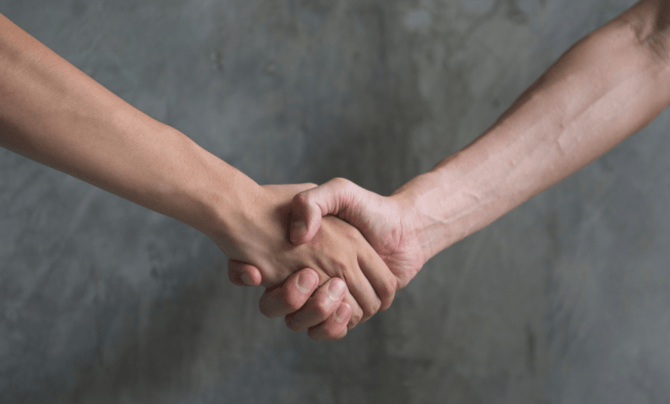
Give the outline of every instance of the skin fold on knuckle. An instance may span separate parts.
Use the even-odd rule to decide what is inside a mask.
[[[337,177],[332,180],[334,185],[338,187],[338,188],[342,188],[350,186],[352,183],[351,181],[345,178],[341,177]]]
[[[378,313],[380,309],[382,306],[382,301],[378,299],[375,302],[374,307],[375,311],[374,314]]]
[[[352,325],[352,327],[358,325],[361,321],[363,317],[363,313],[361,312],[353,312],[348,323]]]
[[[375,291],[381,302],[386,303],[390,300],[392,301],[395,293],[395,290],[393,286],[392,280],[387,277],[385,277],[381,279],[381,281],[376,283],[374,287]],[[384,303],[379,305],[384,306]]]
[[[332,305],[330,301],[329,303],[330,298],[329,298],[316,302],[314,309],[315,317],[322,321],[326,319],[331,313]]]
[[[328,275],[332,278],[338,277],[345,281],[348,284],[347,280],[351,278],[348,274],[350,268],[354,268],[353,262],[348,264],[342,261],[336,257],[330,257],[328,265],[329,269],[329,273]]]
[[[380,297],[384,303],[378,310],[383,311],[389,308],[393,301],[395,297],[396,288],[395,287],[396,282],[395,279],[392,279],[386,282],[385,282],[382,288],[382,294]]]
[[[294,196],[293,201],[299,207],[304,210],[309,206],[310,201],[311,197],[307,194],[303,193],[299,193]]]
[[[372,302],[363,309],[363,315],[360,322],[365,322],[378,312],[378,310],[381,305],[381,301],[377,298],[374,302]]]
[[[368,319],[380,311],[378,310],[380,309],[382,304],[381,300],[377,297],[371,302],[367,312],[365,313],[366,319],[367,320]]]

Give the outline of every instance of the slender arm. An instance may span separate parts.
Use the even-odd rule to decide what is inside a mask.
[[[585,37],[573,46],[546,72],[483,134],[459,152],[442,160],[430,171],[411,180],[392,195],[412,207],[425,262],[443,249],[486,226],[518,205],[585,166],[650,122],[670,104],[670,79],[668,1],[643,0],[609,23]]]
[[[331,312],[343,302],[348,305],[340,319],[316,333],[317,337],[341,338],[350,328],[391,304],[395,291],[395,278],[357,229],[334,217],[311,245],[292,247],[286,236],[290,201],[295,194],[311,186],[307,184],[260,186],[247,176],[197,145],[181,132],[149,117],[122,100],[52,51],[0,14],[0,146],[90,183],[128,200],[181,221],[209,236],[229,258],[254,263],[262,273],[251,284],[261,284],[268,288],[282,282],[298,269],[309,268],[315,271],[321,285],[336,276],[347,282],[329,282]],[[321,316],[313,326],[323,322],[328,316]],[[274,313],[270,306],[264,313]]]
[[[221,211],[232,215],[259,190],[254,181],[199,146],[179,131],[155,120],[131,106],[52,51],[0,14],[0,146],[83,180],[133,202],[181,221],[212,237],[214,231],[221,231],[221,225],[227,223],[227,216],[221,216]]]

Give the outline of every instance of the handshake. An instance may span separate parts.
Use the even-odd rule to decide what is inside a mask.
[[[270,318],[285,315],[288,328],[299,332],[307,328],[309,337],[315,340],[337,340],[345,336],[347,331],[391,305],[396,291],[406,286],[427,260],[420,237],[421,221],[406,194],[397,192],[387,198],[366,190],[343,178],[336,178],[320,186],[309,184],[259,186],[236,220],[225,229],[225,233],[211,237],[228,257],[228,274],[231,281],[238,286],[263,286],[267,288],[260,300],[261,313]]]
[[[666,26],[658,23],[658,14],[670,18],[665,2],[641,2],[573,46],[508,108],[489,129],[457,153],[443,159],[428,172],[416,177],[385,198],[338,177],[318,187],[312,184],[261,186],[176,130],[145,115],[87,76],[0,14],[0,146],[74,176],[128,200],[188,224],[208,235],[229,258],[229,278],[237,285],[263,286],[267,288],[260,301],[261,312],[270,318],[286,314],[287,325],[296,332],[308,328],[311,339],[341,339],[353,326],[390,307],[396,291],[405,286],[431,257],[456,242],[481,229],[525,201],[582,168],[652,121],[670,102],[667,69],[640,38],[664,37]],[[633,35],[631,21],[647,30]]]

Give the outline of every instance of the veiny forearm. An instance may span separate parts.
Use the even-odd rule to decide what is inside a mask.
[[[501,116],[491,128],[461,151],[441,161],[429,172],[413,179],[393,194],[406,199],[414,207],[421,232],[420,238],[427,260],[443,249],[486,226],[518,205],[593,161],[617,144],[652,121],[670,103],[670,78],[664,24],[658,13],[661,2],[640,2],[610,23],[581,40],[568,51]]]
[[[0,14],[0,145],[34,160],[81,179],[131,201],[184,222],[208,234],[218,219],[217,212],[225,211],[225,207],[233,210],[258,187],[253,181],[200,147],[180,132],[155,120],[131,106],[53,52]]]

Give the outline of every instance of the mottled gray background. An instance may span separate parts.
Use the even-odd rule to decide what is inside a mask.
[[[286,328],[282,319],[265,319],[257,308],[262,289],[234,287],[226,277],[226,259],[209,239],[189,227],[10,152],[0,149],[0,395],[2,403],[661,403],[670,401],[670,175],[670,115],[664,113],[648,127],[585,169],[519,207],[490,226],[436,256],[396,298],[393,306],[336,342],[317,343]],[[575,41],[632,5],[633,0],[392,0],[0,0],[0,12],[137,108],[181,130],[199,144],[262,183],[322,182],[339,175],[385,195],[476,138],[548,67]]]

